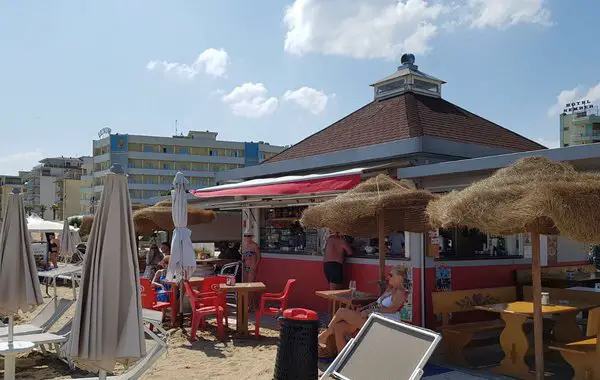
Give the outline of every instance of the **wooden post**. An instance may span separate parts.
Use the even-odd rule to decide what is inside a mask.
[[[532,254],[532,284],[534,311],[534,338],[536,379],[539,380],[543,379],[544,375],[544,358],[543,335],[542,305],[541,300],[541,293],[542,289],[541,282],[540,251],[540,235],[536,232],[531,232]]]
[[[385,290],[386,286],[385,262],[386,252],[387,248],[385,242],[385,217],[384,210],[380,210],[378,214],[378,238],[379,242],[378,246],[379,250],[379,266],[380,284],[380,288],[382,294]]]

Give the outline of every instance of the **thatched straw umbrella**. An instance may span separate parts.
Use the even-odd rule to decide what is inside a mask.
[[[157,204],[153,206],[135,211],[133,217],[136,233],[143,235],[150,234],[156,231],[170,231],[174,229],[171,203],[166,206]],[[211,223],[214,219],[216,215],[213,211],[206,210],[196,207],[188,206],[188,225],[194,225],[198,224]]]
[[[134,210],[133,217],[136,235],[149,235],[156,231],[170,231],[174,229],[172,214],[171,200],[167,201],[162,201],[150,207],[144,207],[136,209],[132,207]],[[188,224],[191,225],[210,223],[213,221],[216,215],[213,211],[206,210],[196,207],[188,206]],[[94,218],[93,214],[82,218],[82,223],[79,234],[84,236],[90,233]]]
[[[461,191],[456,191],[430,203],[427,209],[432,225],[439,228],[454,227],[466,227],[475,228],[493,235],[506,235],[530,232],[532,241],[532,280],[534,300],[534,325],[536,370],[538,379],[542,377],[544,372],[542,337],[540,247],[539,234],[547,235],[560,234],[572,239],[587,243],[600,243],[600,213],[594,212],[600,200],[600,174],[578,173],[572,166],[537,157],[521,159],[511,166],[500,170],[490,177],[474,184]]]
[[[335,198],[310,207],[304,211],[301,222],[305,226],[316,228],[327,228],[350,236],[371,237],[378,237],[379,241],[380,278],[382,287],[385,287],[385,235],[398,230],[421,233],[431,229],[425,210],[427,204],[438,197],[426,190],[418,190],[406,181],[397,181],[385,175],[379,175],[360,184],[353,189]]]

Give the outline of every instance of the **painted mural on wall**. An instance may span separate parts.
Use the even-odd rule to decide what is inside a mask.
[[[126,135],[111,135],[110,138],[111,148],[111,152],[115,153],[116,152],[127,152],[128,150],[128,136]]]
[[[400,313],[400,317],[402,321],[411,322],[413,321],[413,285],[412,287],[413,281],[413,271],[408,269],[407,273],[407,277],[405,280],[405,286],[409,293],[407,302],[401,310]]]

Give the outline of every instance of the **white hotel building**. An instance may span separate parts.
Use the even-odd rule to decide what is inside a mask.
[[[216,185],[214,173],[254,165],[282,151],[285,147],[271,145],[264,142],[242,142],[217,140],[217,132],[190,131],[187,136],[164,137],[120,134],[109,134],[105,137],[93,141],[93,159],[85,165],[91,169],[81,179],[91,181],[91,189],[82,189],[81,206],[83,212],[92,212],[100,198],[104,183],[104,175],[113,163],[119,163],[129,175],[129,186],[132,204],[154,204],[157,197],[167,195],[171,188],[174,175],[180,171],[189,179],[191,188],[198,188]]]

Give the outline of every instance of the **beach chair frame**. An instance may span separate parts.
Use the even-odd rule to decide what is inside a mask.
[[[432,341],[426,352],[417,365],[411,376],[408,380],[417,380],[421,378],[423,374],[423,369],[441,340],[441,335],[433,331],[394,320],[386,318],[375,313],[370,315],[368,319],[355,337],[350,340],[330,365],[320,378],[320,380],[324,380],[331,378],[342,380],[352,380],[339,372],[341,366],[353,353],[356,348],[362,341],[373,325],[379,323],[383,322],[387,325],[393,325],[397,330],[404,331],[410,331],[414,333],[432,338]]]

